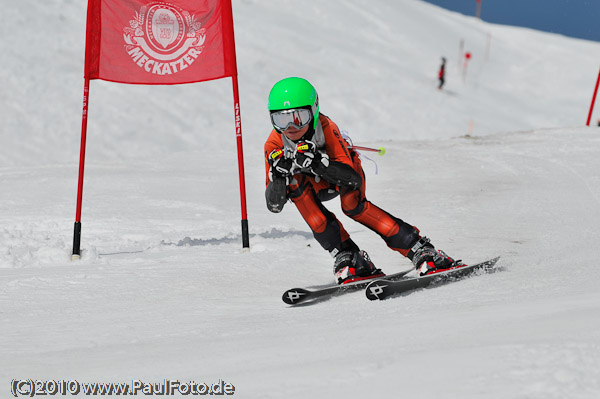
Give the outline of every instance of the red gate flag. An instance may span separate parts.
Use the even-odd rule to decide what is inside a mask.
[[[86,79],[99,79],[122,83],[145,84],[176,84],[197,82],[237,75],[236,67],[231,0],[172,0],[164,1],[142,0],[89,0],[88,6],[85,73]]]
[[[231,77],[232,81],[238,160],[242,222],[242,248],[249,248],[249,236],[246,203],[241,121],[231,0],[88,0],[84,90],[76,218],[74,228],[73,259],[80,258],[81,220],[90,79],[99,79],[121,83],[140,84],[182,84]]]

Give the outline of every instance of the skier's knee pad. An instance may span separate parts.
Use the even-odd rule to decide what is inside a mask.
[[[342,210],[346,216],[351,217],[355,217],[359,215],[364,211],[366,199],[363,198],[361,199],[360,193],[357,189],[346,194],[341,196],[341,204]]]

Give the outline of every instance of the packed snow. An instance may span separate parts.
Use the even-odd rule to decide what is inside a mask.
[[[71,261],[78,171],[86,2],[69,0],[11,1],[3,6],[0,114],[0,324],[0,397],[9,397],[13,379],[66,380],[93,382],[227,381],[239,398],[348,398],[373,397],[446,398],[600,398],[600,296],[597,258],[600,239],[600,127],[584,127],[598,69],[600,44],[532,30],[490,24],[415,0],[303,0],[233,0],[239,75],[251,249],[243,252],[231,79],[179,86],[136,86],[92,81],[82,224],[82,259]],[[263,143],[271,129],[265,102],[272,84],[286,76],[305,76],[319,90],[321,110],[349,133],[355,144],[387,148],[383,158],[366,152],[367,196],[376,205],[416,226],[440,248],[470,264],[500,255],[501,271],[375,303],[356,292],[311,306],[290,308],[280,300],[285,289],[333,283],[332,259],[318,244],[291,203],[278,215],[265,209]],[[342,215],[337,199],[328,203],[355,240],[387,274],[410,268],[410,262],[387,248],[376,234]],[[446,87],[437,91],[437,73],[442,55],[448,59]],[[460,39],[473,55],[464,74]]]

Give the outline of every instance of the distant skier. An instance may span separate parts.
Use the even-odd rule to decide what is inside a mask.
[[[268,105],[273,128],[264,146],[266,166],[266,200],[268,209],[275,213],[281,212],[288,199],[294,204],[311,229],[315,238],[334,258],[334,274],[336,282],[340,284],[382,276],[383,272],[374,265],[365,251],[361,251],[334,214],[325,208],[322,202],[332,199],[339,195],[344,214],[379,234],[390,248],[409,258],[421,275],[449,267],[455,262],[442,251],[437,251],[427,238],[420,236],[419,230],[379,208],[366,199],[365,175],[358,155],[341,136],[339,128],[331,119],[320,113],[317,92],[309,82],[301,78],[291,77],[277,82],[270,91]]]
[[[442,63],[438,74],[439,84],[438,89],[441,90],[445,82],[445,72],[446,58],[442,57]]]

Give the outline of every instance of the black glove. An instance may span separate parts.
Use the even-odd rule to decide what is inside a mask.
[[[276,180],[269,183],[265,191],[265,195],[267,207],[271,212],[276,213],[281,212],[284,206],[287,201],[287,186],[286,181],[282,178],[277,178]]]
[[[314,142],[308,141],[303,141],[298,143],[294,152],[294,163],[298,168],[311,170],[309,171],[319,177],[329,165],[329,158],[327,154],[319,152]]]
[[[269,173],[269,181],[274,182],[276,178],[284,178],[288,186],[290,178],[293,174],[294,164],[293,159],[286,157],[286,153],[284,149],[278,149],[271,151],[268,157],[268,162],[270,166]]]

